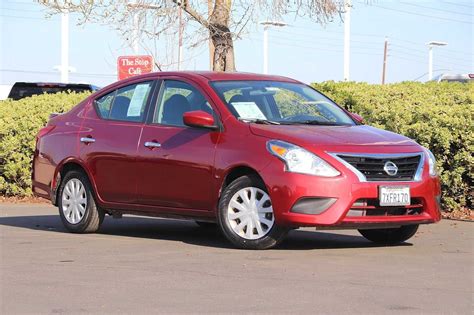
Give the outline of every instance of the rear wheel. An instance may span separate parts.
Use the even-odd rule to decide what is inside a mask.
[[[283,240],[289,229],[276,225],[271,201],[264,184],[255,176],[241,176],[226,187],[219,202],[218,217],[218,222],[221,229],[226,238],[239,248],[248,249],[267,249],[275,246]]]
[[[418,229],[419,225],[408,225],[397,228],[375,229],[359,230],[360,234],[367,239],[373,242],[381,244],[388,244],[388,245],[401,243],[409,239],[414,236]]]
[[[59,190],[58,206],[61,219],[67,230],[74,233],[92,233],[97,231],[103,221],[105,214],[103,210],[98,208],[92,193],[91,186],[87,177],[82,172],[76,171],[69,171],[64,177]]]

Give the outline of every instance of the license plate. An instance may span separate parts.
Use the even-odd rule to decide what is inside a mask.
[[[379,186],[379,202],[380,206],[399,206],[410,205],[410,188],[407,186]]]

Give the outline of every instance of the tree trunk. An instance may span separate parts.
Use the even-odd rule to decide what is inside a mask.
[[[229,19],[232,5],[231,0],[215,0],[214,8],[209,20],[209,27],[210,37],[214,46],[213,67],[213,71],[235,71],[234,51],[232,35],[229,29]]]

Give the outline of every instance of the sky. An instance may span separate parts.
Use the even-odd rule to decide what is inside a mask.
[[[428,70],[428,41],[447,41],[447,46],[434,48],[434,75],[445,73],[474,73],[474,2],[469,0],[422,1],[352,0],[351,25],[350,80],[380,83],[382,72],[384,40],[388,39],[388,49],[386,83],[413,80],[426,81]],[[60,61],[61,20],[59,16],[46,17],[44,7],[32,1],[22,0],[0,0],[0,85],[10,85],[17,81],[60,82],[60,73],[53,69]],[[329,24],[322,25],[312,21],[286,16],[284,20],[288,26],[269,29],[269,73],[291,77],[307,83],[330,80],[343,81],[343,51],[344,23],[337,15]],[[96,24],[76,25],[78,16],[70,15],[70,65],[76,69],[70,76],[70,81],[104,86],[117,80],[117,57],[134,54],[129,42],[119,36],[116,31],[105,25]],[[243,39],[235,42],[236,67],[238,71],[261,73],[263,69],[263,28],[253,24]],[[191,49],[185,41],[182,70],[209,70],[209,61],[207,43]],[[158,41],[158,50],[166,51],[164,44]],[[167,57],[176,59],[177,48]],[[191,34],[194,26],[189,25],[186,31]],[[147,47],[151,44],[144,40],[141,45]],[[173,64],[167,69],[176,70],[177,65]],[[141,48],[139,54],[147,54]],[[177,40],[172,45],[177,46]]]

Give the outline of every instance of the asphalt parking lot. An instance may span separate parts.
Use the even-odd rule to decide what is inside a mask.
[[[474,262],[473,249],[474,223],[445,220],[436,225],[422,226],[416,236],[404,245],[392,247],[374,246],[354,231],[316,232],[310,229],[292,231],[286,241],[277,249],[265,251],[247,251],[233,249],[217,231],[201,228],[192,222],[138,217],[128,217],[118,220],[107,217],[99,234],[79,235],[67,233],[62,227],[56,208],[43,204],[0,204],[1,266],[1,314],[46,313],[134,313],[138,314],[159,313],[314,313],[337,314],[353,313],[376,314],[396,313],[413,314],[472,314]]]

